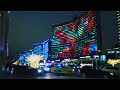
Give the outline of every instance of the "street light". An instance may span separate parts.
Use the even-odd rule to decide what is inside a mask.
[[[100,63],[100,50],[98,50],[99,59],[98,62],[97,61],[96,59],[96,65],[98,69],[98,63],[99,61]]]

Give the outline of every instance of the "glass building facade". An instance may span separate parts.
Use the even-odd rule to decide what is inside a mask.
[[[77,48],[78,37],[77,30],[77,26],[79,22],[79,18],[78,20],[74,20],[67,23],[61,24],[62,25],[53,26],[52,31],[52,40],[53,38],[52,43],[52,57],[57,58],[75,58],[79,56],[79,52]]]
[[[78,18],[67,23],[55,26],[53,26],[52,31],[52,56],[56,58],[76,58],[80,56],[80,55],[83,56],[88,55],[93,52],[97,52],[100,49],[102,49],[102,40],[101,35],[100,22],[99,18],[100,20],[99,12],[95,11],[87,11]]]
[[[33,44],[33,53],[39,55],[43,54],[43,43],[35,43],[37,44]]]
[[[77,30],[78,32],[78,39],[79,43],[78,47],[79,45],[80,55],[84,56],[87,55],[88,55],[93,52],[96,52],[100,49],[102,49],[102,44],[101,31],[100,26],[100,22],[99,18],[100,20],[99,12],[94,11],[90,11],[85,13],[80,17],[80,22],[79,22]]]
[[[44,60],[51,60],[51,39],[48,39],[44,41],[43,44],[43,50]]]

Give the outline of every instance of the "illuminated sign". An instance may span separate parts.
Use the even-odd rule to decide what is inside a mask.
[[[102,61],[106,61],[106,55],[100,55],[100,60]]]

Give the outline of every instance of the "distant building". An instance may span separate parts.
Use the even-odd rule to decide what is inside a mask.
[[[51,60],[51,39],[49,39],[45,40],[45,41],[33,44],[33,53],[39,55],[43,55],[45,61],[46,60]]]
[[[119,47],[117,48],[115,48],[107,49],[107,55],[108,59],[120,59],[120,51]]]
[[[4,55],[6,58],[8,55],[8,19],[9,21],[8,14],[9,14],[8,11],[0,11],[0,55]]]
[[[43,50],[44,60],[51,60],[52,58],[51,50],[51,46],[52,44],[51,39],[48,39],[44,41],[43,44]]]
[[[33,44],[33,53],[39,55],[43,54],[43,44],[44,43],[41,42]]]

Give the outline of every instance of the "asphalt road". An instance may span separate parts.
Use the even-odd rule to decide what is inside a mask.
[[[52,73],[45,73],[41,76],[31,76],[33,75],[29,76],[28,75],[26,76],[12,76],[8,74],[1,71],[0,72],[0,79],[83,79],[81,77],[77,76],[63,75],[64,74],[60,75],[56,75]]]

